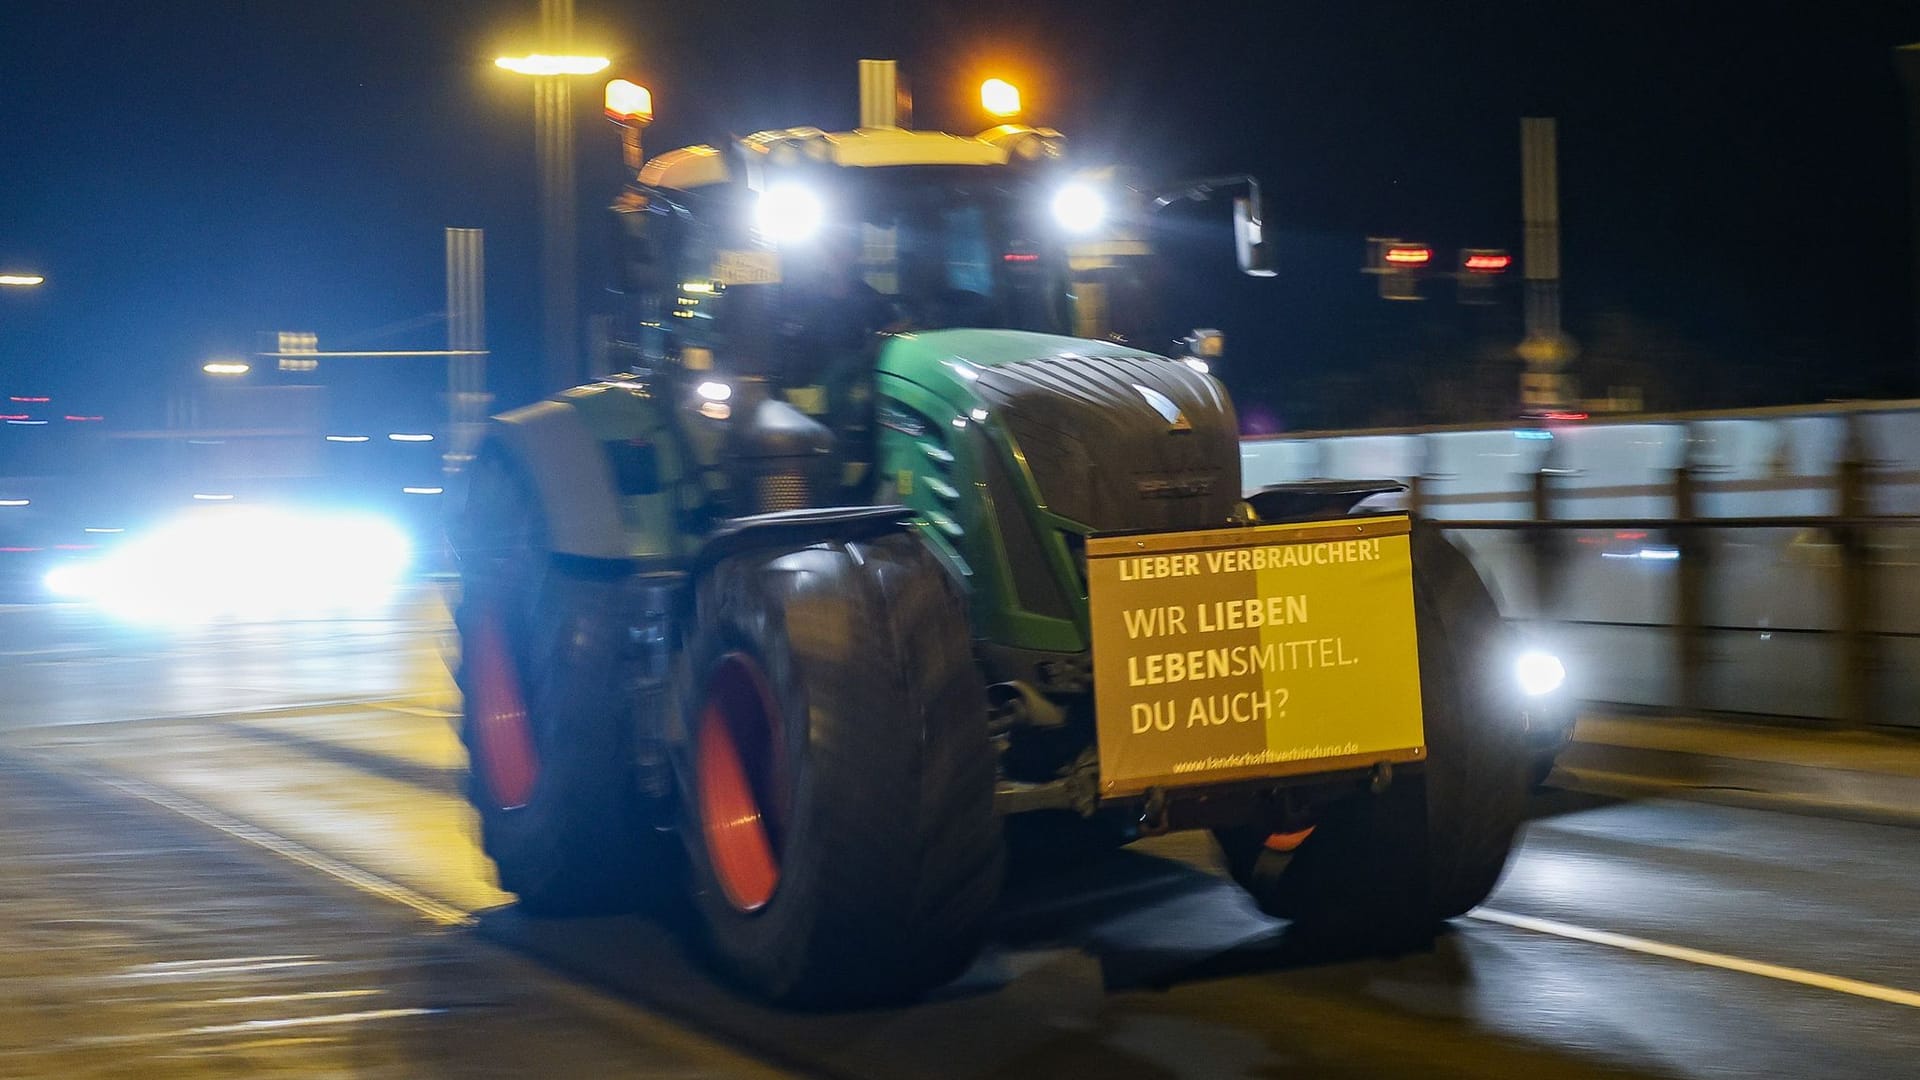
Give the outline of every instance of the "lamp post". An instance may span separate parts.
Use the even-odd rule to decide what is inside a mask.
[[[541,223],[541,271],[543,282],[543,380],[546,389],[559,389],[581,382],[577,318],[578,250],[570,78],[599,73],[610,64],[606,58],[570,54],[574,17],[574,0],[541,0],[541,51],[523,57],[500,57],[495,65],[535,79],[534,121]]]

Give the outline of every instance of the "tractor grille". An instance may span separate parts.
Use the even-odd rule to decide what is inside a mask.
[[[1168,358],[1140,356],[1104,357],[1058,356],[998,366],[982,371],[974,389],[994,407],[1029,466],[1050,510],[1100,532],[1202,528],[1226,523],[1241,493],[1237,420],[1223,388],[1210,378]],[[1171,420],[1163,410],[1178,410]]]
[[[806,475],[798,472],[762,474],[756,478],[756,491],[757,511],[765,513],[806,508],[809,504],[809,493]]]

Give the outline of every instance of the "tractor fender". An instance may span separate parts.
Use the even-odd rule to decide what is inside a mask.
[[[729,556],[755,548],[800,548],[827,541],[853,541],[892,531],[916,532],[913,509],[898,505],[817,508],[775,512],[732,518],[715,531],[697,553],[694,562],[702,570]]]
[[[573,405],[562,401],[543,401],[495,416],[487,439],[519,464],[535,488],[546,519],[550,551],[558,554],[600,559],[626,559],[629,554],[613,472],[604,449]]]
[[[1266,486],[1246,497],[1258,521],[1268,523],[1343,516],[1355,511],[1361,503],[1404,492],[1407,485],[1389,479],[1365,480],[1308,480]],[[1383,505],[1377,501],[1371,505],[1371,509],[1400,509]]]

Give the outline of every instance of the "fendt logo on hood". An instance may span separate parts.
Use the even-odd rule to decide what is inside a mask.
[[[1181,409],[1169,398],[1159,391],[1137,384],[1131,384],[1147,403],[1167,421],[1171,432],[1192,431],[1192,425]]]
[[[1214,477],[1202,474],[1176,475],[1157,475],[1135,476],[1134,483],[1137,494],[1143,498],[1155,499],[1159,498],[1170,499],[1196,497],[1210,494],[1214,484]]]

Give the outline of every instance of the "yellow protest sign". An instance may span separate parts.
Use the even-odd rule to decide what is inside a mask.
[[[1088,540],[1087,557],[1101,787],[1105,798],[1137,794],[1155,786],[1185,786],[1419,760],[1424,754],[1408,517],[1395,516]]]

